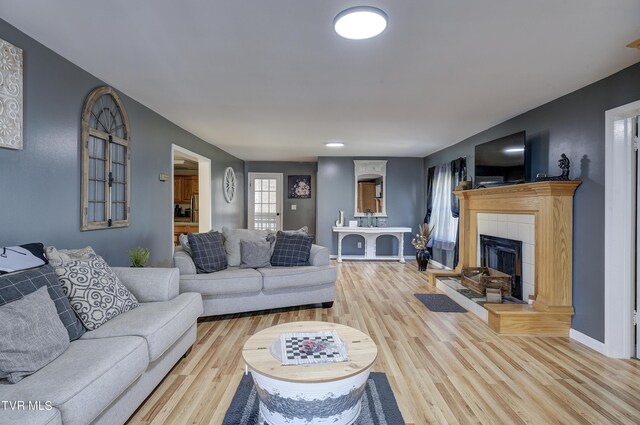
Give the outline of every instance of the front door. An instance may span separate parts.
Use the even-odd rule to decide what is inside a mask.
[[[248,190],[248,225],[249,229],[278,231],[276,230],[282,230],[282,203],[283,181],[283,175],[279,173],[249,173],[248,176],[249,185]]]

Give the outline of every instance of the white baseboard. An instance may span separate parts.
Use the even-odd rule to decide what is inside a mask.
[[[605,354],[605,344],[582,333],[572,328],[569,335],[571,339],[573,339],[579,342],[596,351],[601,354]]]

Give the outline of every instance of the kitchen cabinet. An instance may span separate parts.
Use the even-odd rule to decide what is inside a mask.
[[[198,176],[187,176],[175,175],[174,178],[174,203],[190,203],[192,194],[198,194]]]
[[[178,238],[180,234],[198,233],[199,229],[199,224],[180,224],[176,221],[174,224],[174,245],[178,245]]]

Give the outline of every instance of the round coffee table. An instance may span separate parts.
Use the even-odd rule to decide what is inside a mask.
[[[361,407],[361,400],[371,368],[377,356],[377,347],[370,337],[359,330],[343,325],[325,322],[304,321],[283,324],[271,327],[261,331],[250,337],[243,347],[243,358],[252,375],[260,402],[260,420],[272,425],[286,424],[343,425],[352,424],[358,417]],[[283,366],[279,360],[273,357],[270,349],[273,343],[282,333],[326,331],[335,330],[341,340],[347,344],[349,361],[314,365],[291,365]]]

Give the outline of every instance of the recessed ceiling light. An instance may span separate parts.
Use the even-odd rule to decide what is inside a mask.
[[[358,40],[366,39],[374,37],[383,32],[387,26],[387,16],[385,12],[377,8],[369,6],[359,6],[347,9],[338,14],[334,20],[334,28],[337,34],[344,38]]]
[[[326,143],[325,146],[331,148],[340,148],[344,147],[344,143],[340,142],[328,142],[330,143]]]

